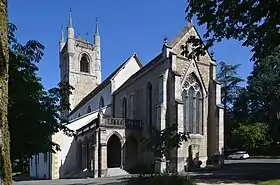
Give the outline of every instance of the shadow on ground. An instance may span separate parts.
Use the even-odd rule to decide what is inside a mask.
[[[66,179],[48,180],[35,180],[23,181],[19,181],[12,183],[15,185],[125,185],[129,179],[130,178],[120,177],[108,177],[104,178],[94,178],[74,179]]]
[[[225,183],[225,184],[236,183],[244,184],[246,183],[250,184],[255,184],[261,181],[276,179],[280,179],[280,164],[274,163],[249,163],[244,162],[238,163],[226,164],[223,169],[205,169],[198,171],[193,172],[189,172],[190,177],[197,182],[210,184]],[[13,185],[125,185],[129,179],[128,177],[111,177],[91,179],[67,179],[51,180],[53,181],[47,180],[43,180],[14,182]]]
[[[259,183],[257,182],[268,180],[280,178],[280,164],[271,163],[247,163],[243,162],[245,163],[227,164],[225,165],[223,169],[207,169],[189,173],[192,179],[196,180],[198,182],[213,184],[220,183]]]

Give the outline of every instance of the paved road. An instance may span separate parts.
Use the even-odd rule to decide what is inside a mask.
[[[207,184],[210,183],[212,184],[217,183],[227,183],[255,184],[260,181],[278,178],[280,178],[280,159],[249,159],[245,160],[226,160],[224,169],[220,170],[205,170],[194,172],[187,173],[198,182]],[[50,180],[38,181],[29,181],[15,182],[14,185],[125,185],[128,177],[106,177],[108,178],[86,179],[66,179],[56,180],[48,181]]]
[[[264,163],[271,164],[280,163],[280,159],[248,159],[244,160],[225,160],[225,164],[241,163]]]
[[[124,176],[120,177],[112,177],[98,178],[92,179],[94,178],[84,179],[67,179],[49,180],[44,180],[32,181],[28,181],[14,182],[13,185],[125,185],[129,177],[130,176]]]
[[[261,181],[273,179],[280,178],[280,159],[249,159],[245,160],[226,160],[224,169],[220,170],[205,170],[197,172],[192,172],[191,174],[192,178],[197,180],[199,182],[211,182],[215,183],[220,182],[231,183],[235,182],[246,183],[256,183]]]

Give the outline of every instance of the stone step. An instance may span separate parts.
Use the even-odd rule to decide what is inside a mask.
[[[130,174],[126,171],[120,168],[108,168],[107,173],[106,177],[107,175],[108,177],[111,176],[121,176],[128,175]]]

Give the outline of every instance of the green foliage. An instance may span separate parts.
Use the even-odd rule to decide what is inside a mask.
[[[238,95],[235,99],[233,105],[232,113],[233,121],[236,123],[245,123],[249,121],[250,120],[251,112],[249,108],[249,96],[246,88],[242,88],[238,91]]]
[[[166,185],[195,185],[197,184],[193,181],[187,176],[181,176],[173,174],[172,175],[164,174],[159,174],[161,175],[156,175],[149,177],[145,177],[141,176],[134,178],[130,179],[127,184],[128,185]]]
[[[234,127],[234,123],[232,117],[232,106],[241,88],[238,84],[244,80],[238,76],[237,71],[237,69],[241,66],[239,65],[240,64],[236,65],[227,64],[223,61],[219,63],[219,70],[217,76],[218,81],[221,83],[221,101],[224,107],[224,120],[225,124],[224,127],[225,133],[229,133],[232,129]],[[224,138],[225,138],[225,144],[228,145],[228,141],[230,140],[229,135],[230,134],[226,134]]]
[[[59,111],[69,109],[69,104],[66,97],[70,94],[73,88],[67,83],[62,83],[58,84],[58,87],[47,90],[49,91],[44,90],[41,80],[37,75],[38,68],[37,65],[43,57],[44,46],[38,42],[33,40],[28,41],[25,45],[18,43],[13,32],[17,29],[14,25],[9,25],[9,32],[10,54],[10,61],[9,96],[9,113],[8,117],[11,135],[11,156],[12,160],[25,160],[33,155],[41,152],[45,153],[50,151],[54,152],[59,149],[59,145],[50,140],[52,135],[62,130],[68,135],[72,135],[73,131],[69,130],[65,125],[67,122],[61,119]]]
[[[223,61],[219,63],[219,71],[217,75],[217,78],[218,80],[221,84],[221,94],[222,104],[223,104],[225,109],[229,111],[230,107],[234,101],[238,94],[238,90],[240,89],[239,83],[245,81],[237,75],[237,70],[240,66],[240,64],[236,65],[227,64]]]
[[[248,78],[248,83],[247,87],[240,92],[239,97],[235,100],[233,110],[233,115],[236,122],[252,122],[250,123],[260,122],[267,123],[269,130],[269,134],[274,141],[279,141],[280,137],[279,133],[280,129],[279,121],[277,115],[280,109],[280,74],[280,47],[279,47],[269,55],[261,59],[257,60],[254,64],[253,70],[251,74]]]
[[[267,124],[263,123],[254,123],[252,124],[241,124],[231,132],[233,143],[235,143],[236,146],[234,147],[245,149],[249,149],[258,148],[263,146],[267,144],[268,138],[267,134],[268,128]]]
[[[146,151],[152,152],[155,156],[160,158],[168,156],[169,152],[173,149],[176,148],[180,148],[183,142],[188,140],[189,136],[187,133],[182,132],[178,132],[177,127],[178,129],[178,124],[173,124],[173,125],[162,130],[153,129],[151,134],[150,137],[146,138],[143,139],[143,150]]]
[[[254,61],[263,57],[269,53],[279,45],[280,41],[279,27],[280,21],[279,16],[280,18],[280,4],[277,0],[269,1],[252,0],[242,1],[235,1],[221,0],[217,1],[209,0],[187,0],[188,4],[186,10],[188,19],[190,20],[195,16],[198,21],[198,25],[206,25],[206,32],[203,36],[207,39],[204,47],[201,42],[195,39],[191,42],[197,42],[200,48],[208,49],[209,47],[213,46],[214,42],[219,42],[225,39],[233,39],[243,41],[242,46],[251,47],[253,53],[252,60]]]
[[[279,133],[280,130],[279,121],[277,118],[277,114],[280,109],[280,85],[279,87],[280,81],[280,50],[279,52],[280,47],[279,47],[266,57],[257,61],[254,65],[253,70],[251,74],[248,78],[248,86],[247,88],[250,101],[249,108],[252,113],[254,121],[259,121],[268,123],[270,127],[271,133],[276,140],[280,140]]]

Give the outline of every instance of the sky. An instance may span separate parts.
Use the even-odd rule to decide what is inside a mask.
[[[37,40],[45,46],[45,50],[43,60],[38,64],[39,70],[38,74],[42,79],[43,86],[47,89],[57,86],[59,82],[59,43],[62,25],[64,26],[65,36],[67,35],[66,28],[68,24],[69,9],[72,9],[73,26],[75,30],[75,35],[78,36],[78,34],[92,42],[95,29],[96,17],[98,17],[99,27],[101,38],[102,81],[131,55],[135,52],[139,57],[141,61],[145,64],[155,57],[161,50],[165,35],[171,41],[187,23],[185,16],[186,0],[109,0],[55,0],[44,1],[32,0],[9,0],[8,9],[8,15],[9,21],[16,25],[18,29],[16,35],[19,42],[23,44],[30,40]],[[249,48],[242,47],[240,42],[232,40],[226,40],[215,45],[212,49],[217,62],[223,61],[229,64],[241,64],[238,72],[241,77],[245,79],[250,73],[252,69],[252,62],[250,62],[251,53]],[[206,31],[203,27],[196,26],[201,36]]]

